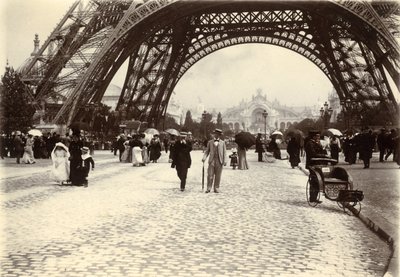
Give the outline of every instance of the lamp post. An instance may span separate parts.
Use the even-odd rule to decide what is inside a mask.
[[[265,140],[267,140],[266,131],[267,123],[267,119],[268,113],[265,109],[262,114],[262,115],[264,118],[264,125],[265,123],[264,130]]]
[[[343,99],[340,103],[342,107],[342,110],[344,114],[345,119],[346,129],[350,129],[352,127],[350,123],[351,123],[351,118],[353,117],[353,113],[354,111],[358,111],[358,106],[357,102],[349,98]]]
[[[202,118],[204,126],[204,135],[205,139],[207,139],[207,135],[206,124],[206,120],[207,112],[204,110],[202,114]]]
[[[330,107],[329,106],[327,102],[325,102],[323,106],[320,110],[321,119],[323,120],[323,127],[324,129],[329,127],[329,123],[331,116],[333,112],[333,109]]]

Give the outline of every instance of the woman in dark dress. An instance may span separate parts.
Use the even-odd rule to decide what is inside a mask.
[[[289,155],[289,161],[293,169],[294,168],[300,163],[300,144],[296,139],[295,137],[291,137],[288,143],[287,148],[287,152]]]
[[[80,173],[80,169],[82,162],[81,149],[83,146],[83,142],[81,139],[79,130],[73,130],[72,138],[69,145],[70,158],[70,176],[69,178],[72,185],[83,185],[79,182],[81,182]]]
[[[276,142],[276,137],[274,136],[272,136],[271,140],[268,146],[268,152],[272,152],[275,159],[281,159],[281,155],[279,147],[277,143]]]
[[[150,143],[149,149],[150,147],[150,161],[154,163],[157,163],[157,160],[160,158],[161,154],[161,145],[160,140],[158,136],[159,135],[154,135]]]
[[[340,143],[339,138],[338,140],[337,136],[333,136],[330,142],[330,148],[331,158],[336,160],[339,161]],[[337,164],[336,162],[335,164]]]

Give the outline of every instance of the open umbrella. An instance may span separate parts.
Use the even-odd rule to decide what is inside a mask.
[[[255,136],[248,132],[241,132],[235,135],[235,142],[242,148],[249,148],[253,145],[254,145],[256,141]]]
[[[178,131],[175,129],[170,128],[170,129],[165,130],[165,132],[171,135],[178,136],[180,135],[179,131]]]
[[[279,136],[283,136],[282,132],[281,132],[277,130],[276,130],[270,135],[273,136],[274,135]]]
[[[338,136],[343,136],[342,132],[340,130],[332,128],[330,128],[329,127],[328,132],[331,132],[333,135]]]
[[[149,128],[144,131],[145,134],[158,135],[160,134],[158,130],[153,128]]]
[[[297,129],[289,129],[286,133],[286,137],[294,137],[298,144],[302,145],[304,144],[304,140],[305,136],[303,132],[301,130]]]
[[[31,129],[33,130],[29,130],[28,133],[29,134],[33,136],[39,136],[39,137],[43,135],[41,131],[37,129]]]
[[[326,130],[324,130],[321,134],[321,135],[326,136],[339,136],[337,137],[343,136],[342,132],[339,130],[334,128],[330,128]]]
[[[298,137],[303,137],[303,138],[305,137],[303,132],[301,130],[297,129],[291,129],[287,131],[286,136],[291,137],[300,138]]]

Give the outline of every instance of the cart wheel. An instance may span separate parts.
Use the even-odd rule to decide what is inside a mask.
[[[310,206],[314,207],[318,205],[318,202],[310,202],[310,193],[312,189],[310,185],[310,180],[308,180],[306,186],[306,195],[307,201]],[[319,190],[318,188],[317,199],[318,200],[320,199],[320,195]]]

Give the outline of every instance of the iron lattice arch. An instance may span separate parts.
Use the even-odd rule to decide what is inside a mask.
[[[115,74],[125,61],[129,61],[126,77],[117,106],[120,119],[134,119],[156,124],[165,115],[169,99],[175,86],[188,69],[204,57],[220,49],[239,44],[260,43],[275,45],[296,52],[313,62],[331,81],[341,100],[353,100],[364,106],[372,106],[382,102],[395,118],[398,114],[398,105],[394,94],[399,92],[399,48],[394,36],[399,32],[396,18],[400,13],[398,2],[330,1],[173,1],[163,0],[135,1],[110,1],[78,1],[72,6],[34,57],[21,69],[22,77],[32,97],[38,102],[59,95],[66,99],[54,119],[55,123],[69,123],[82,119],[85,107],[98,104]],[[394,91],[390,85],[391,79],[396,86]]]

